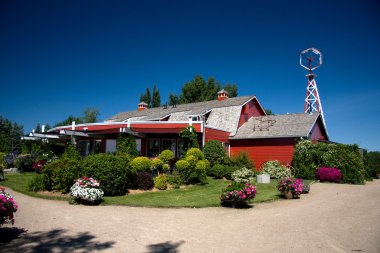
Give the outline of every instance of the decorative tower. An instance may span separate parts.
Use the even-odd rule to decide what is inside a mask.
[[[322,106],[318,91],[317,85],[315,80],[316,74],[313,73],[313,70],[319,67],[322,63],[322,55],[320,51],[314,48],[310,48],[305,50],[300,53],[300,65],[304,68],[310,72],[305,76],[308,78],[308,82],[305,101],[304,108],[304,112],[307,113],[319,112],[321,115],[322,121],[326,128],[326,126]]]

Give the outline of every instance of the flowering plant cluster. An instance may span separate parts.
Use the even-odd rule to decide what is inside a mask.
[[[248,200],[253,199],[256,195],[256,187],[248,183],[243,184],[245,183],[232,182],[232,184],[228,186],[222,194],[221,197],[221,204],[224,206],[231,206],[233,207],[245,205]]]
[[[290,168],[286,166],[281,164],[279,161],[275,160],[271,161],[269,161],[263,164],[262,168],[262,172],[265,172],[270,175],[270,177],[278,179],[282,178],[286,178],[291,177],[291,170]]]
[[[279,191],[283,194],[290,192],[292,193],[294,197],[298,197],[301,193],[302,195],[303,187],[303,183],[302,179],[294,179],[290,177],[289,178],[285,178],[280,180],[278,183],[277,187]]]
[[[33,164],[33,168],[35,172],[40,173],[41,173],[47,163],[47,160],[39,160]]]
[[[101,201],[103,197],[104,193],[103,190],[99,189],[98,190],[99,184],[95,179],[86,177],[87,176],[83,176],[82,178],[76,180],[75,184],[70,188],[70,194],[77,202],[86,201],[84,202],[96,203]]]
[[[254,171],[245,167],[242,168],[233,172],[232,175],[232,180],[238,183],[248,183],[253,182],[254,178]]]
[[[326,167],[322,167],[318,169],[316,173],[317,174],[317,178],[321,181],[325,181],[339,183],[342,179],[342,175],[339,169],[335,168]]]
[[[13,213],[17,211],[18,207],[17,203],[14,201],[12,196],[6,192],[4,187],[0,187],[0,225],[7,223],[14,225],[14,220]]]

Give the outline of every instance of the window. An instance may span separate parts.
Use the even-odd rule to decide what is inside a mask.
[[[159,155],[160,153],[160,140],[158,139],[147,139],[147,156],[150,157],[155,157]]]

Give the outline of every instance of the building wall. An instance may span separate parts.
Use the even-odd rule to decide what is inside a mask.
[[[311,130],[310,137],[309,137],[312,142],[317,142],[319,140],[326,140],[328,139],[326,133],[325,133],[322,121],[319,118],[318,120]]]
[[[293,158],[295,139],[293,138],[274,138],[272,139],[259,139],[237,140],[230,140],[231,150],[231,156],[235,155],[242,151],[247,152],[249,157],[254,163],[256,168],[260,169],[262,164],[267,161],[274,160],[278,160],[284,164],[291,164],[292,158]]]
[[[206,143],[211,140],[217,140],[225,143],[229,142],[229,135],[230,133],[225,131],[213,129],[211,128],[207,128],[206,126],[205,131],[205,143]]]
[[[247,103],[242,107],[241,111],[240,120],[239,118],[238,129],[252,117],[255,116],[261,116],[265,115],[265,113],[261,108],[259,104],[256,99],[253,99]]]

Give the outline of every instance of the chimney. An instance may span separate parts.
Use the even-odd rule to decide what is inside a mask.
[[[222,101],[223,100],[228,99],[228,92],[223,89],[219,91],[218,94],[218,101]]]
[[[144,102],[140,102],[138,105],[138,111],[141,111],[148,108],[148,104]]]

